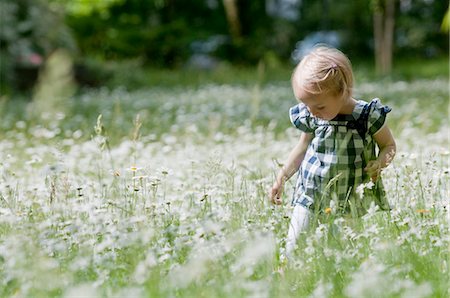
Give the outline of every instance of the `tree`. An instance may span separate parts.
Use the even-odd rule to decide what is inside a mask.
[[[378,74],[385,75],[390,73],[392,69],[393,43],[394,39],[395,17],[395,10],[396,0],[373,0],[373,18],[374,32],[375,54],[375,58],[376,70]]]
[[[239,17],[238,7],[237,4],[237,0],[223,0],[223,4],[229,26],[229,30],[234,42],[235,41],[238,40],[241,36],[241,25]]]

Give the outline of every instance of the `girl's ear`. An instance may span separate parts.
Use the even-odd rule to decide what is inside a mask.
[[[351,90],[348,88],[343,88],[343,90],[341,90],[340,95],[341,96],[344,98],[347,98],[351,96]]]
[[[346,92],[345,88],[344,90],[341,90],[329,93],[329,94],[338,98],[344,98],[349,95],[348,93],[350,92]]]

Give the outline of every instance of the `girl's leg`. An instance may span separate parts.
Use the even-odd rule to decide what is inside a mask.
[[[287,237],[285,254],[288,259],[290,259],[295,248],[298,237],[300,232],[304,231],[308,228],[309,224],[310,216],[310,211],[303,206],[298,205],[294,207],[292,214]]]

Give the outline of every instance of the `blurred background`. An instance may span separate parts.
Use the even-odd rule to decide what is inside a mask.
[[[325,43],[338,47],[348,54],[353,63],[375,77],[397,75],[407,79],[419,70],[431,77],[448,73],[448,0],[351,0],[342,1],[320,0],[79,0],[1,0],[0,38],[1,78],[1,95],[36,92],[36,84],[52,55],[66,62],[72,83],[71,88],[108,86],[113,87],[122,86],[128,89],[137,89],[154,85],[193,84],[214,81],[219,83],[251,80],[264,70],[267,79],[288,80],[293,65],[316,43]]]

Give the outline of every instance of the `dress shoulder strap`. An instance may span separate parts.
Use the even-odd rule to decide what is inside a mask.
[[[348,121],[347,125],[346,126],[351,129],[356,129],[363,140],[367,139],[366,138],[366,134],[368,130],[368,120],[370,108],[370,104],[365,104],[367,105],[364,105],[361,113],[358,119]]]

